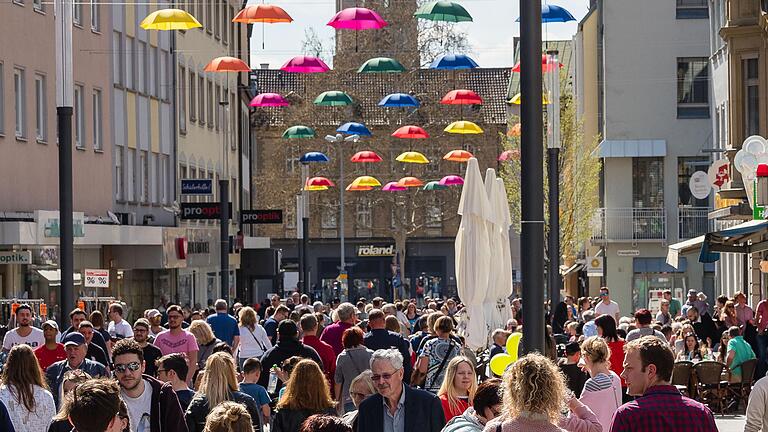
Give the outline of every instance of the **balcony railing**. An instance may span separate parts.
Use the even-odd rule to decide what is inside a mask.
[[[650,241],[666,239],[666,216],[663,208],[599,208],[593,219],[593,232],[592,239],[596,241]]]
[[[708,232],[709,226],[708,214],[710,209],[706,207],[678,207],[678,239],[681,240],[689,239],[703,235]]]

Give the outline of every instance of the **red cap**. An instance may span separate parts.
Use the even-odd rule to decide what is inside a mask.
[[[768,177],[768,165],[764,164],[759,164],[757,168],[756,176],[759,177]]]

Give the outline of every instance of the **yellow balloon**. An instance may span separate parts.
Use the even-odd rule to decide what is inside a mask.
[[[520,342],[522,337],[522,333],[516,332],[511,334],[508,338],[506,342],[506,351],[508,355],[512,358],[512,363],[518,359],[518,351]]]
[[[490,368],[493,373],[499,376],[503,375],[504,372],[509,365],[514,362],[511,356],[506,354],[496,354],[490,361]]]

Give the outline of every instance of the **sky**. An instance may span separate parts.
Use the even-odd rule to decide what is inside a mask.
[[[255,25],[251,44],[251,66],[256,68],[263,63],[268,63],[270,68],[278,68],[291,57],[301,54],[301,46],[305,30],[311,27],[327,42],[333,37],[333,29],[325,25],[335,13],[336,0],[287,0],[283,2],[273,2],[284,8],[295,21],[289,24],[279,24]],[[519,35],[519,24],[515,22],[519,15],[519,0],[455,0],[462,4],[473,17],[474,22],[456,24],[467,32],[472,49],[471,55],[481,67],[504,67],[513,65],[513,38]],[[570,39],[577,30],[577,22],[546,24],[543,29],[544,37],[551,40]],[[589,0],[544,0],[549,4],[559,5],[569,10],[576,19],[580,20],[588,11]],[[262,26],[264,30],[264,49],[262,49]],[[248,4],[260,2],[257,0],[250,0]]]

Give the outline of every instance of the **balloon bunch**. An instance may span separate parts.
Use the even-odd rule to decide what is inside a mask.
[[[507,354],[496,354],[490,361],[490,368],[493,373],[499,376],[503,375],[508,366],[515,362],[518,358],[518,349],[522,337],[522,333],[513,333],[508,338],[505,345]]]

